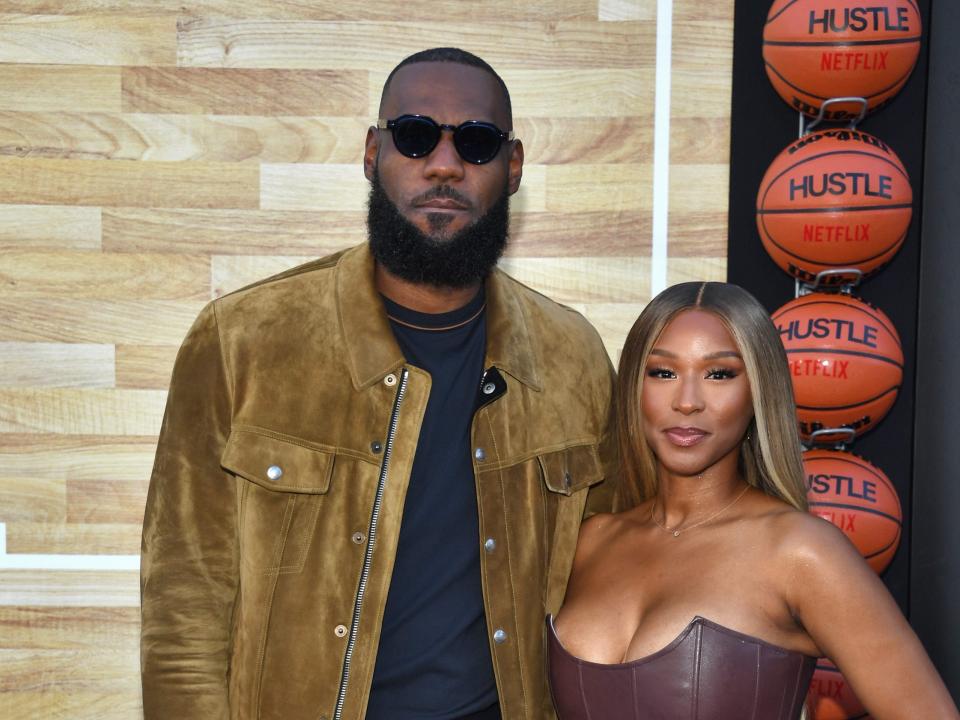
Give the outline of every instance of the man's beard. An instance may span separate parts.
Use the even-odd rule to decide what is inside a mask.
[[[449,288],[464,288],[484,280],[494,268],[506,246],[509,222],[509,196],[505,187],[502,195],[483,216],[453,235],[443,231],[452,218],[444,213],[428,214],[432,235],[427,235],[403,216],[386,194],[375,171],[369,196],[367,224],[371,253],[391,274],[413,283]],[[433,197],[461,197],[447,186],[439,186],[427,194]]]

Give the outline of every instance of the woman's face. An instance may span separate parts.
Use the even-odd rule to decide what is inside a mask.
[[[681,312],[670,321],[654,344],[645,367],[641,395],[641,409],[645,436],[662,469],[674,475],[689,476],[700,474],[722,459],[737,453],[753,414],[751,393],[743,361],[736,343],[719,317],[707,311],[691,309]]]

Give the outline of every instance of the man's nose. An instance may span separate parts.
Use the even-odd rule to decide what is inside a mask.
[[[457,151],[453,141],[453,136],[451,131],[444,129],[437,145],[425,159],[424,172],[425,176],[437,180],[458,180],[463,178],[465,168],[464,162]]]

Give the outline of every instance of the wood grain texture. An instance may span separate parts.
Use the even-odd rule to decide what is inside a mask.
[[[0,251],[0,299],[17,298],[125,299],[130,298],[165,300],[200,300],[208,296],[209,260],[203,256],[84,252],[80,251]]]
[[[0,64],[0,110],[45,112],[67,110],[74,112],[119,112],[121,104],[121,81],[120,68],[100,66],[38,65],[25,64]]]
[[[206,301],[139,300],[130,298],[105,300],[68,297],[63,298],[13,296],[0,293],[0,339],[7,341],[35,341],[97,343],[179,344]],[[175,278],[165,276],[165,282]]]
[[[572,117],[516,117],[514,125],[516,135],[524,143],[525,163],[550,165],[557,164],[589,163],[594,164],[640,163],[652,156],[653,128],[652,116],[625,117],[607,117],[599,116],[590,118]]]
[[[173,15],[134,17],[122,15],[109,18],[93,14],[89,15],[0,15],[0,63],[28,63],[70,65],[170,65],[176,63],[176,19]]]
[[[116,387],[121,388],[146,389],[166,389],[169,385],[171,373],[178,349],[178,346],[149,346],[117,345],[116,350]]]
[[[92,607],[109,608],[116,607],[139,608],[139,571],[88,571],[76,570],[64,571],[18,570],[0,569],[0,606],[63,607]],[[128,676],[136,674],[137,663],[127,666],[123,673]]]
[[[6,526],[7,534],[7,552],[19,554],[81,554],[100,555],[104,554],[135,555],[140,553],[142,518],[142,516],[127,524],[112,522],[65,522],[65,517],[53,518],[48,522],[8,522]],[[125,507],[125,515],[132,515],[131,511]]]
[[[600,211],[552,213],[548,212],[514,213],[511,219],[511,234],[506,253],[507,257],[625,257],[648,254],[651,242],[651,218],[649,213],[625,210],[612,212]]]
[[[310,162],[359,163],[362,156],[362,141],[368,126],[367,119],[355,117],[281,117],[131,113],[48,113],[0,112],[0,155],[33,158],[187,161],[222,163],[249,162],[285,163]]]
[[[367,105],[367,72],[333,70],[327,71],[256,69],[129,67],[122,71],[122,107],[124,112],[248,115],[356,115],[362,113]]]
[[[54,249],[99,250],[101,246],[101,212],[99,208],[64,206],[0,205],[0,251],[8,249],[49,248]]]
[[[649,296],[649,259],[644,257],[622,258],[505,258],[501,266],[515,278],[528,285],[539,289],[561,303],[584,302],[645,301]]]
[[[68,524],[142,524],[148,484],[148,479],[133,481],[111,480],[71,480],[67,482],[67,515],[66,520]]]
[[[212,256],[212,290],[216,298],[262,279],[284,271],[314,259],[312,256]]]
[[[0,342],[0,387],[113,387],[115,383],[114,345]]]
[[[90,435],[24,434],[7,433],[0,435],[0,486],[6,483],[8,478],[41,478],[59,480],[141,480],[149,477],[153,463],[156,441],[154,437]]]
[[[45,522],[61,524],[66,522],[66,485],[65,480],[29,474],[14,475],[12,470],[4,470],[0,483],[0,521],[12,523],[17,521],[36,522]]]
[[[547,209],[556,212],[597,210],[614,213],[622,211],[650,211],[652,206],[652,165],[590,165],[581,163],[573,165],[549,166],[547,170]]]
[[[428,21],[379,23],[241,20],[216,18],[189,20],[180,23],[178,38],[178,65],[187,67],[347,69],[362,70],[375,69],[385,76],[401,58],[419,49],[434,46],[442,36],[444,45],[468,48],[495,67],[510,65],[523,56],[525,67],[532,69],[574,68],[630,68],[654,63],[654,27],[646,23],[620,23],[608,26],[592,21],[512,22],[494,21],[454,24],[446,17],[438,15]],[[378,92],[384,79],[380,76],[376,83]]]
[[[156,435],[159,431],[167,392],[150,390],[64,389],[0,389],[0,433],[50,433],[88,435]]]
[[[93,160],[80,160],[0,158],[0,204],[68,204],[98,206],[256,208],[259,200],[259,173],[256,165],[240,164],[168,162],[108,162]]]

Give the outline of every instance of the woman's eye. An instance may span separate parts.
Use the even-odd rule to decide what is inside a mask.
[[[716,368],[708,371],[707,376],[708,379],[720,379],[720,380],[733,378],[737,376],[736,372],[732,370],[724,368]]]
[[[674,377],[674,373],[672,371],[665,368],[652,368],[647,371],[647,376],[653,378],[668,379]]]

